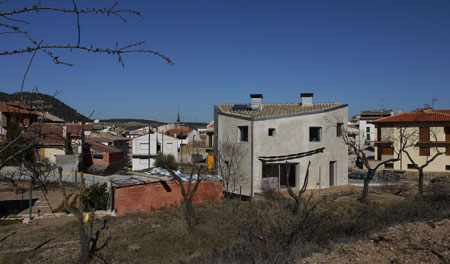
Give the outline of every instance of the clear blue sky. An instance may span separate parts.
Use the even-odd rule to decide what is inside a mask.
[[[125,56],[126,67],[122,68],[115,57],[77,52],[56,52],[62,59],[74,63],[75,67],[54,65],[50,59],[42,54],[37,55],[26,83],[26,90],[31,90],[35,84],[42,92],[52,94],[56,89],[63,92],[57,97],[86,115],[95,110],[94,118],[143,118],[174,121],[179,110],[184,121],[210,121],[213,117],[213,106],[220,103],[249,102],[249,93],[264,93],[263,102],[298,102],[300,92],[314,92],[314,101],[327,102],[340,102],[349,104],[349,114],[353,115],[362,110],[381,108],[408,111],[437,99],[436,108],[450,108],[450,1],[390,1],[335,1],[263,1],[259,0],[221,1],[155,1],[121,0],[118,7],[140,10],[146,19],[129,16],[127,24],[114,17],[81,16],[82,43],[100,46],[113,46],[116,40],[123,44],[146,40],[145,47],[159,51],[173,59],[175,65],[171,66],[155,56],[140,54]],[[38,15],[25,15],[33,24],[25,26],[37,39],[71,41],[76,41],[75,16],[61,16],[43,12]],[[9,93],[18,91],[30,54],[25,55],[0,57],[0,90]],[[0,50],[29,45],[22,36],[0,35]],[[110,6],[114,1],[86,1],[79,1],[78,8]],[[23,5],[27,0],[0,5],[0,11]],[[70,6],[71,1],[61,1],[62,5]],[[43,0],[44,5],[56,2]]]

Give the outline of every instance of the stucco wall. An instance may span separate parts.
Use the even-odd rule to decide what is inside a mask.
[[[450,165],[450,156],[445,154],[439,156],[424,169],[425,172],[450,172],[446,170],[446,165]],[[397,151],[399,148],[400,129],[393,127],[381,127],[381,136],[382,140],[388,140],[396,142],[395,143],[394,147]],[[430,156],[419,156],[419,147],[410,147],[406,149],[410,154],[413,160],[420,166],[425,163],[434,156],[436,152],[436,148],[430,147]],[[445,141],[444,127],[430,127],[430,141]],[[400,156],[401,161],[395,162],[394,165],[394,169],[410,171],[418,171],[415,169],[408,169],[408,164],[412,164],[411,163],[406,154],[402,153]],[[415,137],[415,141],[418,141],[419,133],[419,127],[408,127],[403,133],[408,136],[412,135]],[[380,160],[386,160],[395,157],[390,155],[382,155]],[[439,147],[438,150],[445,153],[446,150],[445,147]],[[381,149],[377,148],[377,153]]]
[[[316,155],[295,160],[289,160],[290,163],[299,162],[299,173],[296,180],[297,184],[296,188],[299,188],[304,179],[308,161],[311,161],[310,176],[308,187],[309,189],[321,187],[325,188],[329,186],[329,161],[336,161],[337,166],[336,170],[335,185],[342,185],[348,183],[348,154],[347,147],[341,138],[337,137],[336,130],[337,123],[342,123],[346,127],[348,116],[348,107],[343,107],[333,111],[288,117],[254,121],[254,155],[253,159],[254,169],[254,192],[262,192],[262,162],[257,158],[263,156],[284,155],[291,154],[313,150],[318,148],[325,147],[325,152]],[[218,113],[215,118],[216,122],[218,145],[226,136],[237,141],[239,136],[239,131],[238,126],[248,125],[249,129],[249,141],[241,143],[247,154],[242,163],[247,165],[243,167],[245,178],[240,184],[245,195],[250,195],[251,184],[250,180],[251,170],[251,121],[224,115]],[[322,140],[319,142],[309,142],[309,127],[322,127]],[[276,136],[272,137],[268,136],[268,128],[276,128]]]

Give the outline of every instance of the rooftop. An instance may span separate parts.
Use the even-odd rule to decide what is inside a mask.
[[[450,110],[444,110],[422,109],[418,109],[414,112],[406,112],[372,121],[372,123],[380,124],[381,123],[394,123],[413,122],[411,123],[418,122],[450,122]]]
[[[250,104],[222,104],[217,107],[222,112],[244,117],[251,117],[253,112],[253,117],[271,117],[288,115],[292,115],[311,112],[328,110],[336,107],[345,106],[340,103],[314,103],[310,105],[303,105],[300,103],[263,103],[261,110],[256,109],[251,111]],[[237,106],[243,106],[241,107],[235,107]]]

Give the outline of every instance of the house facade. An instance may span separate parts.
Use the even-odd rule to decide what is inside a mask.
[[[347,184],[348,172],[348,156],[347,147],[343,141],[340,133],[346,129],[348,118],[348,106],[340,103],[312,103],[313,94],[301,94],[301,101],[294,103],[262,103],[263,95],[253,94],[251,98],[251,104],[222,104],[214,107],[215,167],[217,169],[217,157],[220,143],[228,142],[239,142],[243,152],[247,154],[242,158],[242,178],[238,181],[239,189],[243,195],[252,196],[269,188],[284,189],[288,183],[293,189],[299,189],[303,183],[309,160],[311,163],[308,188],[325,188],[330,186]],[[287,160],[290,173],[286,180],[286,162],[262,162],[260,157],[273,156],[282,156],[314,150],[324,148],[323,153],[301,158]]]
[[[420,166],[432,158],[438,151],[444,153],[431,162],[424,170],[426,172],[450,172],[450,110],[436,110],[429,108],[418,109],[414,112],[406,112],[373,121],[377,129],[376,154],[377,160],[386,160],[392,158],[399,147],[401,142],[401,138],[407,137],[415,144],[405,149],[410,153],[413,160]],[[405,153],[400,154],[400,161],[390,164],[385,165],[385,169],[395,169],[409,171],[417,171]]]
[[[161,152],[166,155],[173,155],[177,159],[178,154],[179,140],[170,136],[155,132],[156,133],[149,134],[134,138],[132,141],[132,170],[134,171],[146,169],[152,167],[155,160],[157,154]]]

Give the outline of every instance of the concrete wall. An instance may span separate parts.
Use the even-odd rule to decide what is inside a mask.
[[[158,133],[150,134],[150,146],[148,145],[149,139],[149,135],[145,135],[132,139],[132,167],[133,171],[145,169],[149,167],[148,164],[149,152],[148,148],[150,147],[150,167],[154,166],[153,165],[154,159],[157,154],[157,141],[161,146],[161,151],[166,155],[170,154],[174,156],[177,161],[178,159],[178,148],[179,140],[175,138],[165,135]]]
[[[341,137],[337,137],[336,130],[337,123],[343,123],[345,131],[346,130],[348,115],[348,107],[343,107],[332,111],[281,118],[254,121],[254,155],[253,159],[254,173],[254,192],[262,192],[262,163],[257,157],[264,156],[285,155],[308,151],[323,147],[325,147],[325,152],[300,159],[290,160],[289,163],[299,163],[299,170],[297,174],[296,185],[297,189],[301,187],[306,171],[308,161],[311,161],[308,189],[321,187],[325,188],[329,186],[329,161],[336,161],[337,166],[335,180],[335,185],[343,185],[348,183],[348,154],[347,147]],[[243,160],[242,164],[246,164],[243,168],[246,177],[239,184],[242,186],[243,194],[250,195],[251,183],[250,179],[251,175],[251,121],[243,119],[220,114],[216,114],[215,121],[218,144],[227,137],[235,141],[239,141],[239,131],[238,126],[249,126],[249,137],[248,142],[241,142],[242,146],[245,150],[247,155]],[[309,137],[309,127],[322,127],[322,140],[319,142],[310,142]],[[275,137],[268,136],[268,128],[276,128],[276,133]]]
[[[63,149],[53,148],[42,148],[40,149],[41,153],[43,151],[44,153],[44,157],[49,160],[52,164],[55,164],[56,162],[56,156],[59,155],[65,155],[65,151]]]
[[[115,186],[114,191],[114,207],[118,215],[122,215],[128,213],[143,213],[166,208],[170,206],[175,206],[183,201],[180,188],[175,181],[166,182],[171,190],[169,193],[160,182],[151,183],[127,186]],[[208,202],[219,202],[222,198],[222,186],[221,182],[201,182],[195,194],[193,202],[196,204]],[[185,188],[187,188],[187,183],[185,183]]]
[[[63,155],[56,155],[56,163],[57,167],[62,167],[63,171],[78,171],[78,157],[74,155],[67,155],[61,154]]]

